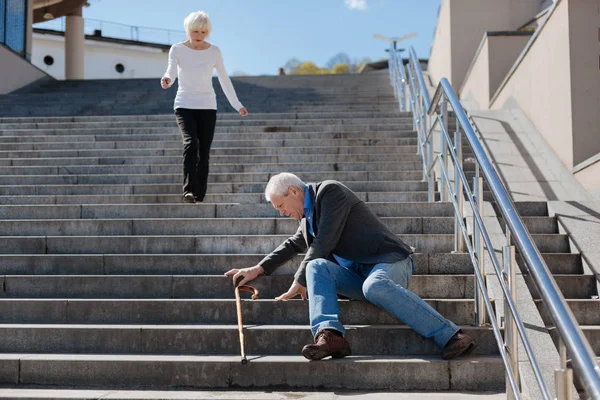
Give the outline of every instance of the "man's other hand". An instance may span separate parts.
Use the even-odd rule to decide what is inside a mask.
[[[294,281],[287,292],[275,298],[275,300],[280,301],[286,301],[300,295],[303,300],[308,300],[307,293],[307,288],[296,281]]]
[[[259,275],[264,274],[264,270],[262,266],[258,265],[252,267],[240,269],[232,269],[224,273],[225,276],[233,276],[233,282],[234,286],[240,286],[257,278]],[[242,281],[237,282],[239,278]]]

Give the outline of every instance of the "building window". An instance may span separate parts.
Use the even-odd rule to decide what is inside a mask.
[[[0,42],[25,58],[26,56],[27,4],[27,0],[0,0]]]
[[[120,63],[119,63],[115,65],[115,70],[119,73],[123,73],[125,69],[124,65]]]
[[[46,55],[43,60],[46,65],[50,66],[54,64],[54,58],[50,55]]]

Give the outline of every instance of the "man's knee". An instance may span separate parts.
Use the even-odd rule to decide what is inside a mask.
[[[369,276],[363,283],[362,288],[363,294],[367,300],[372,301],[377,299],[382,296],[385,296],[393,283],[385,276]]]
[[[329,273],[329,268],[330,262],[326,259],[322,258],[318,258],[310,261],[307,265],[306,270],[306,275],[320,275],[324,273]]]

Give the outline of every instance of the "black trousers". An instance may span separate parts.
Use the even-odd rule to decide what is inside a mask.
[[[177,108],[175,111],[176,119],[182,135],[183,143],[183,193],[189,192],[194,194],[197,201],[203,201],[207,190],[207,184],[209,169],[209,162],[210,150],[214,135],[216,120],[216,110],[208,109],[193,109]]]

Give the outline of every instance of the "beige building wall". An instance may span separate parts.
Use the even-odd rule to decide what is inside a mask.
[[[490,68],[489,63],[489,37],[486,37],[483,42],[480,50],[475,59],[459,93],[459,98],[462,100],[468,100],[476,103],[475,108],[487,108],[491,96],[490,92],[489,75]]]
[[[573,164],[578,164],[600,153],[600,23],[600,0],[568,0],[570,51],[570,62],[571,74],[570,78],[572,95],[573,139]],[[596,179],[600,182],[600,175],[596,175]]]
[[[526,35],[506,35],[488,36],[489,44],[489,55],[490,75],[489,79],[490,91],[490,96],[484,107],[488,108],[489,102],[509,72],[528,42],[531,38],[531,34]]]
[[[459,92],[460,99],[468,99],[476,102],[478,108],[487,109],[492,96],[496,91],[505,78],[514,63],[524,48],[531,35],[523,35],[501,34],[488,32],[485,36],[472,64],[464,80],[463,85]]]
[[[557,7],[551,17],[539,33],[537,38],[505,85],[492,101],[489,108],[496,109],[512,106],[515,102],[533,123],[564,164],[570,169],[573,167],[573,134],[571,104],[572,104],[571,78],[571,63],[570,59],[568,29],[569,24],[568,1],[563,0]]]
[[[447,77],[456,90],[460,88],[485,32],[490,31],[511,31],[515,30],[533,18],[540,12],[541,5],[539,0],[476,0],[443,0],[442,5],[428,67],[435,85],[443,77]],[[440,36],[445,38],[441,41],[437,40]]]
[[[0,94],[6,94],[25,86],[38,80],[43,79],[48,79],[49,76],[29,63],[29,62],[5,47],[0,45],[0,71],[9,71],[0,81]]]
[[[445,0],[441,3],[430,56],[429,63],[427,68],[434,85],[437,85],[442,77],[446,77],[450,80],[451,72],[451,56],[452,48],[451,44],[450,15],[450,4],[449,0]]]
[[[588,190],[592,192],[598,192],[600,195],[600,156],[598,156],[594,162],[578,171],[574,175],[577,180]]]

